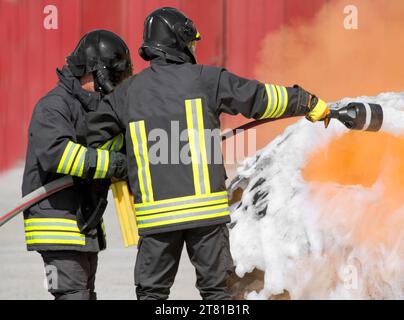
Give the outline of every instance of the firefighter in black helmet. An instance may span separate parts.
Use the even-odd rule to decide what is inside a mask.
[[[126,132],[129,183],[135,198],[136,218],[140,235],[135,271],[136,292],[139,299],[167,299],[177,271],[182,250],[185,243],[191,261],[195,267],[197,276],[197,286],[203,299],[229,299],[226,282],[233,269],[229,245],[229,233],[226,225],[230,220],[230,216],[225,181],[226,177],[223,163],[212,160],[212,152],[221,152],[214,142],[220,140],[220,127],[219,114],[224,113],[234,115],[240,113],[248,118],[261,119],[279,119],[297,116],[305,116],[312,121],[324,119],[329,111],[325,102],[299,87],[284,87],[241,78],[221,68],[196,64],[195,47],[201,37],[192,21],[175,8],[161,8],[150,14],[144,23],[144,41],[139,51],[141,57],[151,62],[150,67],[125,81],[101,102],[97,111],[88,113],[88,143],[95,148],[118,133]],[[180,148],[167,148],[169,162],[161,162],[161,153],[155,152],[159,143],[163,152],[165,143],[156,140],[156,129],[168,134],[171,145],[178,144]],[[171,134],[173,127],[177,127],[181,133],[185,132],[185,140]],[[182,157],[178,163],[178,152]]]
[[[60,70],[56,70],[59,81],[55,88],[39,100],[33,112],[29,128],[28,147],[22,189],[24,195],[64,175],[76,176],[74,186],[59,192],[40,202],[24,212],[25,235],[28,250],[39,251],[44,261],[49,282],[49,292],[57,299],[95,299],[94,283],[97,266],[97,253],[106,247],[102,218],[107,202],[106,198],[110,177],[125,178],[127,174],[125,154],[119,152],[123,145],[123,135],[111,137],[114,141],[98,148],[87,147],[85,135],[86,131],[85,114],[90,111],[96,110],[101,97],[113,90],[116,85],[132,74],[132,66],[128,47],[118,35],[106,30],[95,30],[84,35],[71,55],[67,57],[67,64]],[[107,146],[115,146],[112,150]]]

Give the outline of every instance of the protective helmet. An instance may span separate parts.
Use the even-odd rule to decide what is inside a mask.
[[[146,19],[144,24],[143,43],[139,51],[140,56],[147,61],[151,60],[157,56],[159,52],[163,52],[167,58],[176,60],[179,58],[183,61],[189,61],[196,64],[196,60],[194,55],[189,48],[190,43],[201,39],[200,35],[192,21],[176,8],[164,7],[153,11]]]
[[[96,90],[105,93],[109,93],[118,84],[132,74],[132,64],[129,49],[125,42],[116,34],[107,30],[93,30],[83,36],[74,50],[67,58],[67,63],[74,76],[80,77],[87,73],[93,73]]]

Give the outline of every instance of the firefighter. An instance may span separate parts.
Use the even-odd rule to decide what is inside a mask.
[[[102,218],[107,203],[106,198],[110,177],[125,178],[127,174],[126,156],[119,151],[123,144],[123,135],[118,135],[96,149],[86,146],[86,131],[85,114],[91,110],[96,110],[101,97],[111,91],[119,83],[132,74],[132,65],[128,47],[118,35],[106,30],[95,30],[84,35],[73,52],[67,58],[67,63],[61,70],[57,70],[58,81],[57,86],[39,100],[33,112],[29,128],[28,145],[22,188],[23,196],[64,175],[75,176],[74,186],[59,192],[40,202],[24,212],[25,237],[28,251],[39,251],[43,259],[49,282],[48,289],[55,299],[68,300],[96,300],[94,284],[97,267],[98,252],[106,247]]]
[[[152,12],[146,19],[144,25],[143,43],[139,51],[141,57],[151,63],[150,67],[125,81],[101,102],[97,111],[88,113],[88,144],[97,147],[104,141],[125,131],[129,182],[135,198],[136,218],[140,235],[135,270],[136,291],[138,299],[167,299],[177,271],[184,243],[190,259],[196,270],[198,288],[203,299],[230,299],[226,283],[233,269],[233,263],[229,247],[229,232],[226,224],[231,220],[225,183],[226,176],[223,163],[207,161],[211,148],[220,136],[219,114],[224,113],[235,115],[241,112],[246,118],[263,119],[269,118],[280,119],[304,115],[311,121],[323,120],[329,111],[325,102],[298,86],[288,87],[263,83],[239,77],[222,68],[196,64],[195,47],[201,37],[191,20],[177,9],[164,7]],[[179,132],[186,132],[186,139],[179,141],[181,151],[187,145],[191,161],[172,161],[179,156],[168,147],[170,162],[162,163],[153,159],[150,150],[155,147],[148,135],[158,129],[170,134],[173,125],[179,127]]]

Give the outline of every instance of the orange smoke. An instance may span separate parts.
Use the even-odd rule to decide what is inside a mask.
[[[360,185],[366,188],[372,187],[375,183],[379,183],[381,187],[381,194],[374,197],[365,197],[361,199],[361,203],[352,203],[353,199],[349,197],[349,191],[341,196],[338,188],[325,188],[328,190],[318,190],[326,204],[329,199],[337,198],[340,206],[344,208],[344,212],[338,211],[344,216],[334,217],[340,221],[346,219],[345,225],[353,222],[350,216],[355,214],[355,222],[351,226],[354,245],[383,245],[390,248],[400,242],[401,232],[404,227],[404,216],[399,210],[403,205],[404,183],[404,137],[396,137],[386,133],[372,133],[350,132],[340,137],[335,139],[324,149],[312,154],[302,172],[304,180],[326,183],[334,183],[340,185]],[[329,208],[331,213],[335,208]]]
[[[327,3],[312,20],[304,24],[283,27],[267,36],[262,43],[261,62],[256,69],[257,78],[263,81],[288,85],[298,84],[327,101],[338,100],[344,97],[352,97],[364,95],[376,95],[382,92],[396,91],[400,92],[404,90],[404,36],[404,2],[393,0],[335,0]],[[399,241],[400,231],[404,226],[403,218],[397,218],[397,211],[402,205],[402,197],[404,193],[404,140],[384,133],[372,134],[351,132],[333,141],[326,149],[313,155],[304,171],[304,176],[308,181],[331,182],[344,185],[361,185],[368,188],[378,181],[383,187],[383,195],[377,199],[362,199],[360,203],[352,204],[342,198],[340,205],[347,209],[342,214],[347,220],[351,210],[358,210],[359,219],[354,221],[353,231],[357,242],[372,244],[381,242],[391,246]],[[344,29],[344,8],[348,5],[355,5],[358,10],[358,30],[348,30]],[[271,136],[272,126],[265,127],[259,137]],[[335,196],[336,189],[328,189],[325,196],[331,198]],[[262,139],[258,142],[259,147],[270,141]]]
[[[283,27],[273,33],[268,34],[262,44],[259,63],[256,68],[256,77],[262,81],[287,85],[298,84],[327,101],[337,100],[347,96],[374,95],[383,92],[404,90],[404,39],[403,35],[404,25],[404,2],[395,0],[338,0],[327,2],[314,18],[306,23]],[[355,5],[358,9],[358,30],[345,30],[344,25],[344,8],[348,5]],[[274,130],[279,132],[292,122],[288,122],[268,125],[264,131],[260,131],[258,135],[261,139],[257,145],[261,147],[272,139]]]

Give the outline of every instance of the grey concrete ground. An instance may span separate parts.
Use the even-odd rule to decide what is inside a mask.
[[[0,228],[0,299],[51,299],[44,286],[44,271],[41,257],[35,252],[27,252],[25,246],[22,216],[21,215]],[[105,221],[108,240],[108,249],[99,255],[99,266],[96,283],[96,287],[99,299],[135,299],[133,272],[136,254],[136,248],[124,248],[117,220],[114,209],[113,200],[111,197],[105,217]],[[200,299],[198,291],[194,288],[195,276],[194,269],[184,251],[176,280],[171,292],[170,299]],[[2,213],[12,205],[20,195],[20,188],[22,172],[21,165],[19,167],[0,175],[0,209]]]

